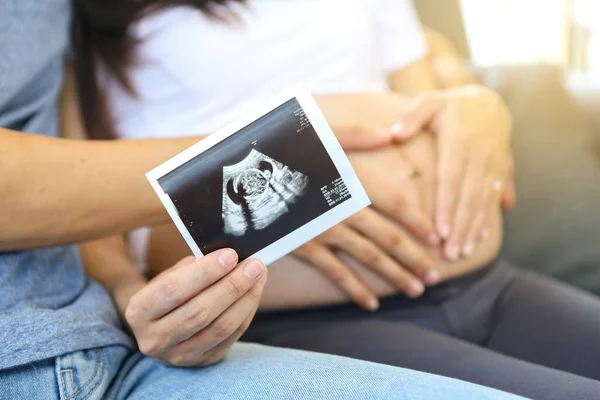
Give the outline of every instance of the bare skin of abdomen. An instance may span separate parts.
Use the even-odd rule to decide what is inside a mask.
[[[348,297],[326,276],[316,267],[293,256],[286,256],[269,267],[269,276],[261,303],[261,309],[268,310],[302,308],[349,302]],[[434,197],[435,139],[429,134],[425,133],[407,144],[390,146],[385,149],[351,155],[351,160],[358,172],[361,166],[368,166],[372,172],[386,177],[390,185],[418,185],[424,207],[432,214]],[[317,97],[318,103],[332,126],[359,124],[370,127],[391,126],[402,112],[407,101],[394,93],[324,96]],[[437,268],[441,275],[441,282],[470,273],[485,266],[498,255],[502,236],[500,207],[492,212],[493,217],[489,224],[489,235],[479,243],[472,255],[454,262],[449,262],[442,256],[441,249],[429,247],[426,252],[436,261]],[[158,274],[165,266],[172,265],[181,258],[190,254],[190,250],[174,227],[170,225],[153,228],[150,238],[148,259],[152,274]],[[340,254],[358,277],[380,297],[392,295],[400,291],[368,268]],[[405,173],[407,165],[414,166],[419,173],[408,182]],[[394,164],[398,158],[403,160],[399,165]]]

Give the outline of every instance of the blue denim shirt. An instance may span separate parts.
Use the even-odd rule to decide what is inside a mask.
[[[98,285],[85,278],[76,246],[59,247],[0,253],[0,370],[79,350],[115,344],[132,345],[131,340],[120,328],[118,316],[107,293]],[[57,136],[57,101],[62,82],[64,56],[68,42],[70,18],[70,0],[0,0],[0,127]]]

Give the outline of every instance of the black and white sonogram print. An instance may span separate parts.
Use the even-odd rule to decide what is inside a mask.
[[[349,191],[306,114],[295,97],[158,179],[158,183],[174,204],[180,218],[203,254],[225,247],[231,247],[237,251],[241,261],[351,198]]]
[[[290,211],[291,207],[301,198],[306,191],[308,183],[308,177],[300,172],[292,170],[285,165],[257,151],[252,149],[246,158],[235,165],[223,167],[223,208],[222,213],[225,233],[240,237],[245,234],[249,228],[258,231],[265,229],[282,216]]]

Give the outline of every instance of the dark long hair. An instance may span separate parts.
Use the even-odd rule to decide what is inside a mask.
[[[227,10],[227,4],[234,1],[244,4],[245,0],[72,0],[74,12],[72,31],[74,62],[80,109],[84,126],[90,139],[113,139],[117,136],[105,96],[98,84],[98,63],[102,64],[108,74],[112,75],[123,88],[135,96],[135,91],[130,82],[128,73],[135,62],[135,49],[137,41],[130,33],[129,27],[144,16],[174,6],[192,6],[209,16],[226,22],[231,15]]]

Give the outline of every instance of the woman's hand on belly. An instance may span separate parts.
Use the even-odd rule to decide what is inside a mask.
[[[431,129],[436,136],[437,163],[436,208],[434,217],[439,235],[445,239],[445,255],[450,260],[456,260],[462,255],[467,256],[474,250],[478,237],[486,232],[486,226],[494,215],[488,214],[499,204],[509,208],[515,201],[512,155],[510,145],[511,121],[510,113],[499,95],[477,84],[436,92],[424,93],[415,97],[400,121],[399,138],[406,139],[419,134],[424,127]]]
[[[349,157],[355,169],[373,202],[373,207],[378,208],[378,197],[384,197],[386,193],[393,193],[394,188],[398,188],[404,193],[405,207],[419,208],[428,220],[433,222],[436,208],[437,172],[436,140],[431,133],[422,133],[405,143],[393,145],[380,149],[363,152],[350,153]],[[500,203],[488,204],[486,212],[489,217],[489,231],[487,237],[480,238],[477,244],[481,249],[468,256],[453,262],[444,257],[442,250],[446,247],[444,241],[440,241],[436,246],[424,248],[434,260],[443,280],[471,270],[483,265],[497,255],[501,242],[501,222]],[[389,219],[396,220],[392,214],[388,214]],[[377,176],[377,181],[371,178]],[[378,196],[374,194],[380,192]]]
[[[339,258],[337,252],[344,252],[358,262],[363,264],[386,280],[393,287],[412,299],[418,297],[424,292],[424,283],[430,285],[437,283],[441,276],[435,268],[435,263],[422,246],[400,227],[371,208],[363,210],[296,250],[293,254],[311,264],[322,272],[354,302],[367,310],[373,311],[378,308],[377,295],[353,271],[344,260]]]

